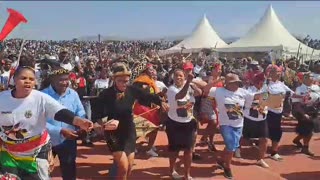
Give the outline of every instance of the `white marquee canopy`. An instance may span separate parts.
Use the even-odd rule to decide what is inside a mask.
[[[181,42],[173,47],[170,48],[159,53],[164,54],[168,54],[177,52],[181,51],[181,47],[187,49],[183,51],[189,52],[187,51],[191,52],[199,50],[205,48],[213,48],[224,47],[228,45],[218,36],[218,35],[212,27],[209,22],[205,14],[202,19],[198,25],[196,27],[190,36],[189,36]]]
[[[285,27],[284,27],[274,11],[271,4],[266,11],[264,15],[256,25],[252,28],[249,31],[246,35],[228,46],[224,48],[219,48],[218,51],[223,52],[268,52],[272,50],[275,51],[282,51],[282,53],[287,54],[293,55],[297,53],[300,45],[300,52],[303,54],[312,54],[313,49],[304,44],[299,42],[295,37],[291,35]],[[320,51],[318,50],[314,50],[314,54],[319,55]]]

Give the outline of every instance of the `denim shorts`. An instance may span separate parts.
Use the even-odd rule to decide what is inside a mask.
[[[242,134],[242,131],[243,127],[235,127],[223,125],[221,126],[220,127],[220,131],[227,149],[228,151],[232,151],[234,152],[240,146],[239,142]]]

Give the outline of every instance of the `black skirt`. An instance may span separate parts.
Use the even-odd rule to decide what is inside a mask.
[[[254,121],[247,118],[244,118],[243,136],[245,139],[256,138],[267,138],[268,136],[268,125],[266,120],[260,121]]]
[[[313,121],[307,120],[306,119],[303,114],[299,113],[293,113],[294,117],[298,120],[298,125],[297,123],[296,130],[295,128],[297,134],[303,136],[309,136],[313,134],[314,126],[314,125]]]
[[[282,129],[281,127],[282,113],[278,114],[270,111],[268,111],[267,118],[266,118],[268,126],[268,131],[270,140],[274,141],[275,142],[280,142],[280,140],[282,136]]]
[[[136,144],[136,136],[137,138],[136,132],[135,125],[133,121],[129,122],[131,123],[121,124],[119,122],[119,126],[117,130],[113,131],[106,131],[105,134],[107,145],[111,152],[117,152],[122,151],[126,153],[126,154],[130,154],[134,152],[135,152]]]
[[[173,120],[169,118],[167,122],[166,123],[166,132],[168,139],[169,145],[168,150],[169,148],[169,151],[191,150],[193,146],[193,143],[195,138],[195,134],[197,127],[197,123],[194,119],[187,123],[181,123]]]

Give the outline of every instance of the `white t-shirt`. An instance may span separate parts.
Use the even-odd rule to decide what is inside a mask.
[[[243,127],[243,110],[245,103],[246,100],[250,100],[250,98],[253,99],[253,94],[251,94],[246,90],[242,88],[238,88],[238,90],[234,92],[228,90],[224,88],[220,88],[212,87],[208,95],[210,97],[215,98],[217,104],[217,108],[219,112],[218,117],[219,115],[219,124],[221,125],[225,125],[235,127]]]
[[[181,99],[177,100],[175,98],[176,94],[180,92],[182,90],[183,86],[181,88],[177,88],[175,85],[171,85],[173,86],[170,86],[167,92],[168,103],[169,105],[169,110],[168,114],[169,118],[175,121],[182,123],[187,123],[191,121],[193,117],[193,105],[187,109],[188,108],[184,108],[186,104],[192,103],[194,104],[195,103],[195,99],[193,93],[194,93],[191,87],[189,87],[188,91],[185,97]]]
[[[109,86],[109,79],[96,79],[94,83],[94,87],[97,89],[107,89]]]
[[[0,76],[5,77],[8,79],[9,79],[10,75],[10,70],[8,71],[4,71]]]
[[[203,67],[202,67],[197,64],[196,65],[194,68],[194,73],[199,74]]]
[[[161,92],[165,89],[167,89],[166,85],[161,81],[157,81],[155,82],[157,87],[158,87]]]
[[[42,71],[41,73],[41,70],[36,70],[35,72],[36,82],[37,88],[40,89],[42,80],[41,75]]]
[[[278,81],[274,82],[270,81],[267,87],[267,90],[269,94],[274,95],[282,95],[283,98],[281,99],[279,99],[281,106],[277,108],[274,108],[268,107],[268,111],[270,111],[278,114],[282,113],[283,109],[283,103],[286,93],[286,92],[290,92],[291,96],[295,93],[287,86],[283,83],[284,82]]]
[[[9,138],[14,141],[19,141],[42,134],[46,128],[46,122],[47,118],[54,119],[55,114],[62,109],[64,109],[64,107],[58,103],[58,102],[48,95],[36,90],[32,90],[31,94],[27,98],[19,99],[12,97],[11,90],[8,90],[1,93],[0,96],[1,101],[0,102],[0,138],[5,142],[7,142]],[[20,136],[18,136],[15,132],[20,132]]]
[[[292,98],[292,102],[302,102],[307,104],[308,105],[312,105],[315,101],[319,100],[320,96],[320,87],[317,85],[305,86],[307,85],[303,84],[302,85],[296,88],[296,94],[299,95],[305,96],[308,98],[304,100],[301,98]]]
[[[9,71],[5,71],[1,74],[0,75],[0,84],[4,85],[4,86],[7,90],[8,85],[10,81],[9,77],[10,79],[10,69]]]
[[[73,66],[71,63],[66,63],[68,64],[61,63],[60,66],[65,69],[69,71],[72,71],[74,67]]]
[[[250,96],[245,102],[244,117],[254,121],[261,121],[265,120],[267,115],[268,109],[267,107],[261,108],[263,107],[259,106],[259,100],[254,100],[254,96]],[[254,86],[250,86],[247,90],[248,92],[254,94],[266,92],[266,86],[265,86],[259,90]]]
[[[315,81],[318,83],[320,82],[320,74],[314,73],[312,73],[313,79]]]

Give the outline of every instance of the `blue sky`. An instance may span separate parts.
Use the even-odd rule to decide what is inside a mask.
[[[167,1],[163,2],[97,2],[83,1],[63,2],[59,1],[53,2],[44,1],[22,2],[2,1],[0,4],[0,26],[2,27],[8,16],[5,8],[12,8],[17,10],[24,14],[29,21],[28,24],[23,24],[18,27],[14,31],[9,37],[22,37],[28,39],[70,39],[83,36],[101,34],[103,35],[140,38],[153,38],[157,37],[187,35],[190,34],[205,13],[211,24],[221,37],[241,37],[256,23],[257,23],[271,2],[275,11],[284,25],[291,33],[301,35],[310,35],[315,38],[320,38],[320,2],[314,1],[310,2],[302,1],[288,1],[280,2],[260,1],[236,2],[228,1],[220,2],[216,1],[192,2],[171,2]]]

